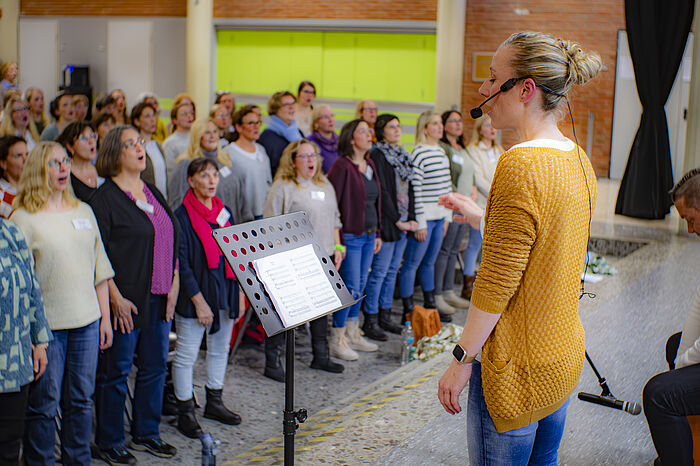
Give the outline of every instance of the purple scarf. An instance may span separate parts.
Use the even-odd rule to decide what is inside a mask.
[[[331,167],[338,157],[338,153],[337,150],[339,137],[334,131],[330,139],[323,137],[318,131],[314,131],[307,139],[315,143],[319,146],[323,158],[322,165],[322,169],[324,173],[328,173]]]

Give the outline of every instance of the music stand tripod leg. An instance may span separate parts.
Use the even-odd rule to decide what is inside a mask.
[[[285,385],[285,407],[283,415],[284,455],[284,462],[285,466],[292,466],[294,463],[294,439],[295,433],[298,428],[298,423],[303,423],[307,418],[307,409],[301,408],[297,411],[294,410],[294,369],[295,343],[294,330],[290,329],[285,332],[286,336],[286,362]]]

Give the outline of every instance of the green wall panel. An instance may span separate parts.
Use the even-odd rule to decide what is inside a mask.
[[[429,102],[434,101],[435,73],[435,35],[419,34],[264,31],[229,31],[217,31],[217,87],[239,93],[268,94],[280,89],[288,89],[295,93],[299,82],[306,79],[314,82],[321,97],[353,99],[371,98],[375,100]]]

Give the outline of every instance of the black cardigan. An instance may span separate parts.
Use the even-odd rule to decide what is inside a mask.
[[[268,128],[261,133],[259,138],[256,142],[262,145],[265,149],[270,162],[272,176],[274,177],[279,166],[282,154],[284,150],[290,143],[287,139],[271,130]],[[300,136],[303,138],[303,134],[299,131]]]
[[[383,153],[380,149],[375,147],[370,153],[370,157],[375,164],[377,176],[380,180],[381,192],[381,239],[385,242],[391,242],[399,240],[401,236],[401,230],[396,226],[396,222],[400,220],[400,216],[397,207],[397,195],[396,174],[392,165],[388,163]],[[409,181],[408,191],[409,197],[408,216],[407,221],[416,220],[414,194],[410,180]]]
[[[115,273],[114,281],[123,297],[133,302],[139,313],[132,316],[135,328],[146,328],[151,322],[149,305],[153,264],[154,242],[155,231],[149,218],[111,179],[107,179],[104,183],[94,194],[90,200],[90,204],[96,217],[105,249]],[[170,217],[174,233],[173,270],[178,257],[179,231],[179,224],[159,190],[153,184],[145,183]],[[158,317],[165,320],[165,309],[163,306]]]

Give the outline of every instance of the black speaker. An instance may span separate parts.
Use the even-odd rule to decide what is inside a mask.
[[[61,86],[63,89],[86,88],[90,88],[89,71],[89,66],[84,66],[68,65],[64,68],[63,75],[63,85]]]

